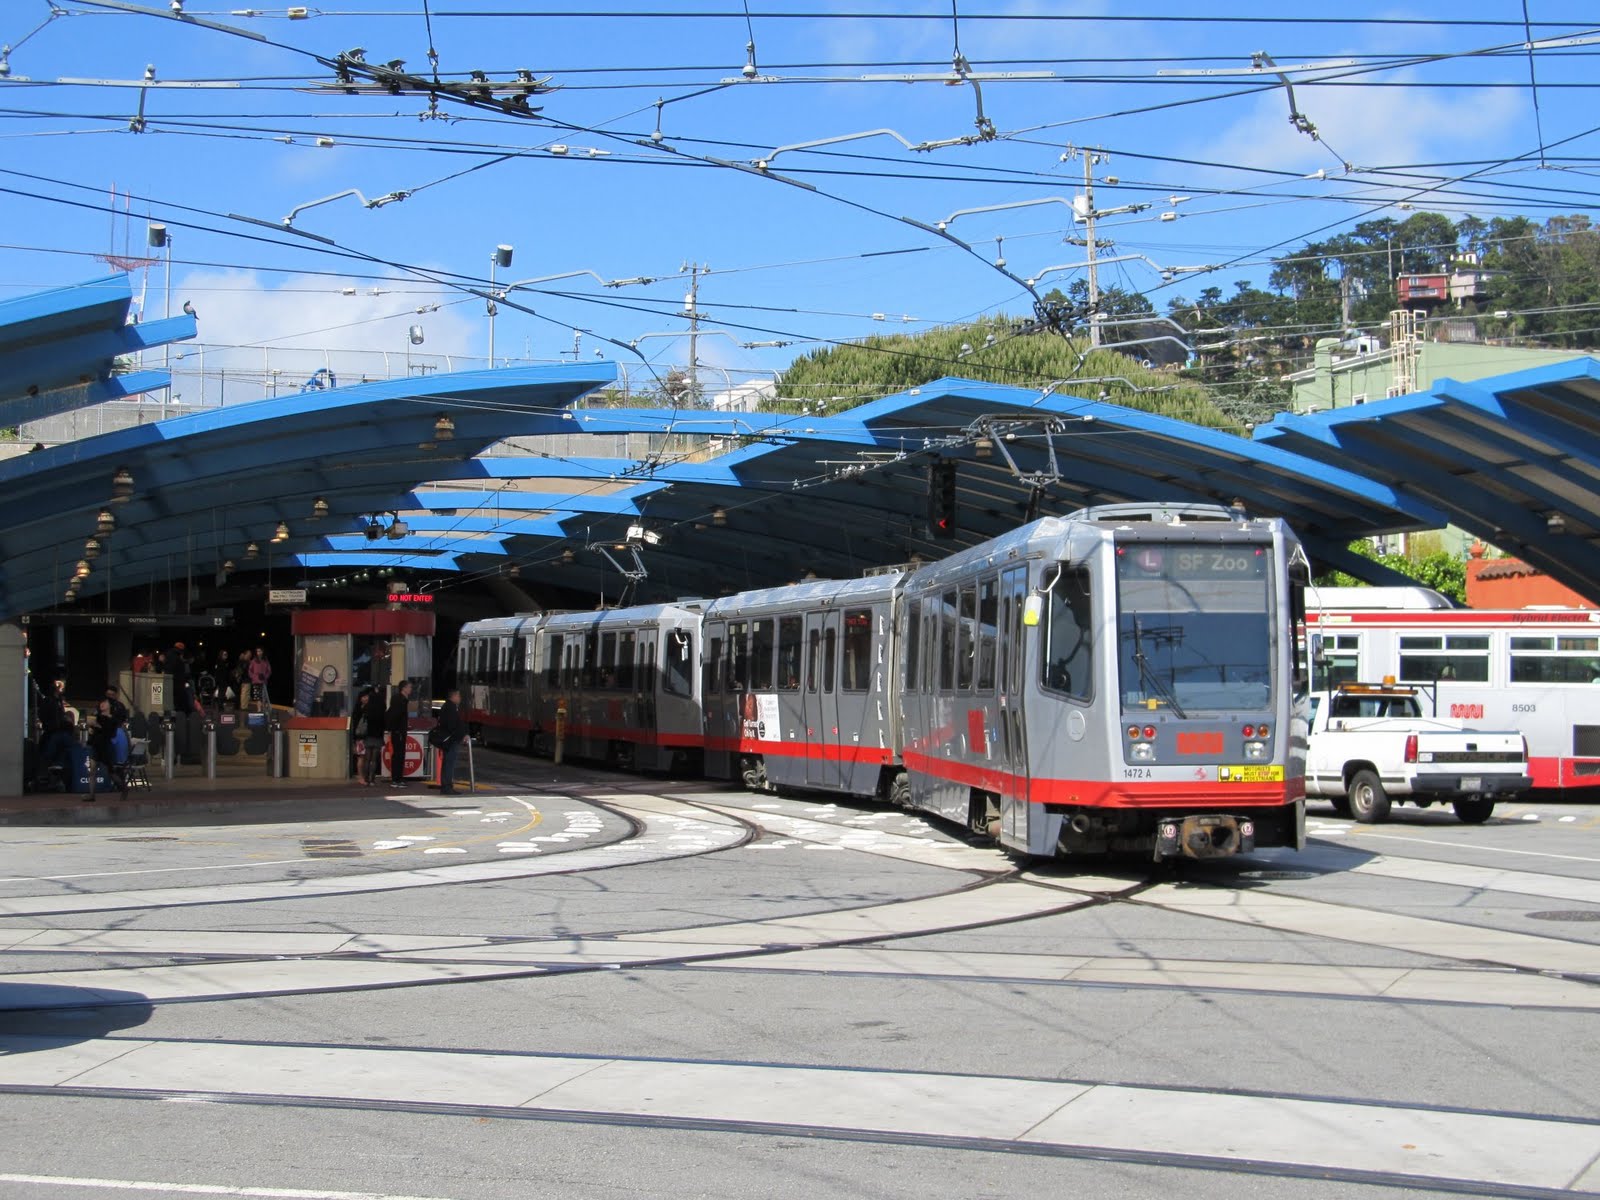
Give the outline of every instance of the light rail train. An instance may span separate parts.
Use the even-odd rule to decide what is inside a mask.
[[[1137,852],[1156,858],[1222,856],[1262,846],[1304,845],[1303,782],[1309,683],[1296,648],[1309,569],[1299,543],[1284,523],[1212,505],[1108,505],[1044,519],[930,565],[885,569],[856,580],[806,582],[709,599],[581,613],[523,615],[470,623],[462,629],[457,664],[468,719],[483,741],[647,771],[684,771],[764,790],[807,790],[883,800],[959,821],[1019,854],[1045,856]]]

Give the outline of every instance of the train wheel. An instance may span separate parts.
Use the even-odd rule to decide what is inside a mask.
[[[1495,802],[1491,798],[1475,795],[1454,801],[1453,808],[1459,820],[1466,824],[1483,824],[1493,812]]]
[[[974,789],[970,794],[968,828],[977,835],[998,839],[1001,833],[1001,827],[997,799],[992,794]]]
[[[894,775],[889,788],[888,799],[893,806],[908,810],[912,807],[911,792],[908,775],[903,771]]]
[[[764,759],[759,756],[748,756],[742,759],[741,778],[744,785],[748,790],[758,792],[775,792],[776,788],[770,785],[765,770]]]
[[[1359,770],[1352,777],[1348,792],[1348,799],[1352,814],[1358,822],[1372,824],[1382,823],[1388,818],[1391,803],[1377,775],[1370,770]]]

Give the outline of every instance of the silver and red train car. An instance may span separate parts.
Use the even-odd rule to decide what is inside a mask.
[[[1042,520],[928,566],[885,570],[857,580],[808,582],[698,602],[476,622],[463,628],[458,663],[470,718],[487,740],[561,753],[650,770],[686,770],[760,789],[811,790],[893,802],[966,824],[1019,854],[1046,856],[1138,852],[1157,858],[1221,856],[1264,846],[1302,846],[1304,837],[1303,773],[1309,684],[1294,652],[1309,569],[1299,543],[1283,522],[1207,505],[1115,505]]]

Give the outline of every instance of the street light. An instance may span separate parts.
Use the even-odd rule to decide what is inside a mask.
[[[408,330],[407,355],[407,374],[409,378],[413,373],[411,354],[411,346],[424,344],[425,339],[424,328],[419,324],[412,324]],[[491,332],[492,330],[492,316],[491,318]],[[492,343],[492,331],[491,333],[491,345]]]
[[[494,347],[494,320],[497,313],[497,306],[494,299],[496,291],[496,273],[498,269],[510,268],[513,258],[514,248],[507,244],[498,244],[491,258],[490,297],[487,307],[489,322],[489,367],[493,369],[495,352]]]
[[[153,222],[147,225],[147,241],[150,248],[165,249],[165,265],[164,278],[165,290],[163,318],[171,318],[171,278],[172,240],[166,224]],[[171,351],[170,342],[164,345],[164,367],[170,370],[170,359]],[[170,373],[168,384],[170,391]]]

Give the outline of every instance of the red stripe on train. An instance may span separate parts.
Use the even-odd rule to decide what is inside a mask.
[[[1303,779],[1269,783],[1236,783],[1173,781],[1118,781],[1051,779],[1027,779],[1009,771],[933,757],[908,751],[904,757],[908,768],[927,775],[1006,796],[1025,798],[1031,803],[1110,808],[1214,807],[1270,807],[1288,804],[1304,795]]]
[[[705,747],[710,751],[761,755],[765,757],[804,758],[862,763],[889,764],[895,761],[894,752],[888,748],[794,741],[788,742],[730,737],[706,738]]]

